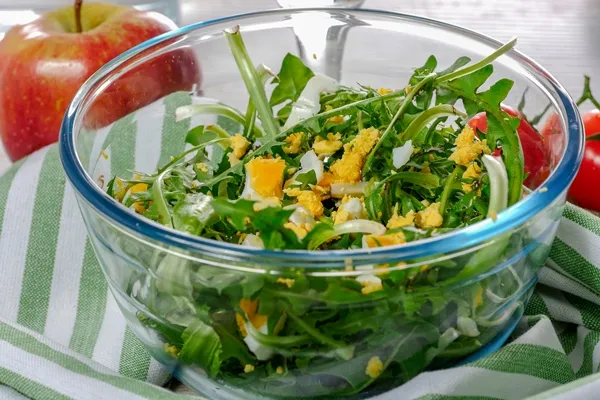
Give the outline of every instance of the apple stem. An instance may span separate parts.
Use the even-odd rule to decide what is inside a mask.
[[[81,9],[83,1],[84,0],[75,0],[74,6],[75,16],[75,23],[76,33],[81,33],[82,31],[81,18]]]

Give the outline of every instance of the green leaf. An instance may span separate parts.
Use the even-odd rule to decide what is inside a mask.
[[[439,72],[438,71],[438,75],[442,76],[453,72],[469,63],[471,60],[469,57],[465,56],[461,56],[450,66],[444,70]]]
[[[244,231],[247,225],[247,218],[248,218],[254,215],[253,205],[255,202],[249,200],[241,199],[234,201],[218,198],[212,200],[211,204],[217,214],[222,218],[229,218],[236,229],[240,231]]]
[[[220,360],[224,361],[230,358],[234,358],[240,361],[241,365],[252,364],[256,363],[256,358],[250,354],[247,347],[244,342],[240,339],[234,313],[230,312],[220,311],[212,315],[213,328],[219,336],[222,347],[222,351],[220,355]]]
[[[223,350],[222,344],[219,336],[212,327],[199,320],[197,320],[185,329],[182,335],[184,344],[178,356],[181,361],[191,365],[197,365],[204,369],[209,376],[213,377],[217,375],[219,371],[221,363],[220,357]]]
[[[278,83],[272,93],[270,100],[270,106],[276,106],[288,100],[295,102],[298,98],[309,80],[315,75],[307,66],[306,67],[300,58],[290,53],[288,53],[283,59],[280,71],[278,75]]]
[[[307,185],[316,185],[317,181],[316,174],[314,168],[309,171],[301,174],[298,174],[295,178],[296,181],[301,183],[301,189],[304,190],[309,186]]]
[[[173,213],[173,224],[175,229],[195,235],[199,235],[203,228],[211,223],[216,216],[213,208],[211,205],[212,197],[199,193],[190,193],[185,196],[184,200],[178,202],[174,208]]]

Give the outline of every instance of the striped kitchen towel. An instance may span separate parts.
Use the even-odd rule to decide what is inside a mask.
[[[24,398],[45,399],[164,399],[189,397],[175,394],[159,387],[167,381],[169,375],[146,351],[128,328],[111,295],[89,242],[72,187],[65,182],[56,145],[52,145],[15,164],[0,180],[0,399]],[[456,368],[424,373],[401,387],[377,397],[381,399],[452,399],[595,398],[600,396],[600,375],[596,375],[600,366],[600,219],[573,205],[567,205],[547,265],[540,271],[540,281],[521,321],[510,342],[498,351],[484,358]],[[138,146],[158,146],[159,154],[151,162],[159,164],[164,153],[159,147],[172,145],[173,138],[181,137],[199,121],[174,121],[174,108],[195,100],[186,95],[175,94],[143,109],[97,134],[98,138],[114,137],[111,158],[101,173],[118,173],[120,159],[130,168],[138,169],[141,158],[150,150]],[[121,136],[121,129],[135,136]],[[153,141],[150,132],[154,130],[156,135]],[[152,119],[146,116],[151,109]]]

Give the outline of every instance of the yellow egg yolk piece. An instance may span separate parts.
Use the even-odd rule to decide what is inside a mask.
[[[463,179],[475,179],[479,177],[480,176],[481,168],[475,163],[470,163],[465,171],[462,176]],[[472,188],[472,184],[462,183],[462,188],[465,193],[467,193],[471,192]]]
[[[343,144],[341,140],[341,134],[339,133],[333,134],[328,132],[326,140],[319,136],[315,140],[312,147],[317,155],[324,154],[331,154],[342,148]]]
[[[298,188],[292,188],[290,189],[286,189],[285,192],[288,196],[297,198],[297,204],[303,206],[306,210],[310,212],[313,217],[319,217],[323,214],[324,208],[321,201],[319,196],[311,190],[301,190]]]
[[[459,165],[466,166],[477,158],[482,153],[488,154],[492,152],[487,145],[485,140],[482,141],[476,140],[474,131],[468,124],[457,137],[455,141],[456,149],[448,159]]]
[[[283,186],[283,176],[286,165],[285,161],[280,158],[271,158],[257,157],[248,162],[245,166],[250,182],[250,187],[259,195],[264,198],[273,197],[281,198],[283,195],[282,184]]]
[[[403,232],[396,232],[396,233],[380,235],[375,235],[373,234],[365,236],[364,237],[366,245],[370,248],[397,245],[406,243],[406,238]]]
[[[252,324],[255,329],[260,329],[263,325],[267,323],[268,316],[257,313],[258,303],[258,299],[253,300],[247,299],[242,299],[239,303],[240,308],[245,312],[248,319]],[[243,336],[247,335],[245,328],[242,330],[240,326],[240,330]],[[236,315],[236,319],[239,327],[240,321]],[[244,320],[242,317],[241,319],[242,323]]]
[[[250,143],[245,137],[238,133],[231,137],[231,144],[232,152],[236,158],[241,159],[245,155],[247,150],[250,145]]]
[[[424,228],[436,228],[441,226],[443,222],[443,218],[440,212],[440,203],[436,202],[429,205],[424,210],[420,211],[416,214],[416,222],[419,227]]]
[[[292,222],[288,222],[283,225],[284,227],[293,231],[299,239],[303,239],[309,231],[304,227],[302,227],[297,225]]]
[[[283,284],[289,288],[292,288],[295,282],[295,280],[291,278],[278,278],[277,281],[277,283]]]
[[[365,373],[370,377],[372,378],[376,378],[382,373],[384,369],[384,365],[380,358],[376,356],[370,358],[365,369]]]
[[[388,222],[386,226],[389,229],[393,229],[403,227],[410,226],[414,224],[415,215],[414,211],[410,211],[404,216],[398,214],[397,205],[394,210],[394,213]]]
[[[284,141],[287,145],[283,146],[283,149],[286,154],[297,154],[301,151],[302,139],[305,133],[301,132],[296,132],[298,133],[293,133],[288,136]]]
[[[329,171],[333,176],[332,183],[355,183],[360,181],[362,176],[361,173],[365,158],[368,155],[379,139],[379,130],[371,127],[360,131],[359,133],[351,142],[344,145],[344,153],[341,159],[336,161],[331,167]]]
[[[393,92],[393,90],[388,88],[385,88],[381,87],[383,88],[378,88],[377,91],[378,94],[383,95],[389,94]]]

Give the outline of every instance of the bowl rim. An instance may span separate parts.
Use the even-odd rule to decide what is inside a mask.
[[[344,267],[350,259],[354,265],[377,261],[412,259],[459,251],[479,245],[523,224],[546,208],[563,195],[576,175],[583,156],[584,136],[581,118],[577,107],[568,93],[556,79],[538,63],[514,48],[503,56],[510,55],[520,65],[535,72],[537,81],[547,81],[558,96],[558,105],[566,120],[567,143],[561,159],[549,178],[525,198],[498,214],[495,222],[488,218],[467,227],[425,239],[400,245],[367,249],[339,250],[270,250],[253,248],[190,235],[162,225],[131,212],[119,204],[98,187],[87,173],[77,153],[75,124],[88,92],[130,58],[159,44],[199,29],[226,22],[238,22],[255,17],[315,12],[362,14],[412,21],[421,24],[431,25],[463,35],[492,47],[500,47],[502,43],[490,37],[462,27],[433,19],[410,14],[364,8],[348,9],[317,7],[303,8],[271,9],[233,15],[195,23],[154,37],[126,51],[100,68],[79,89],[68,107],[60,129],[59,144],[61,161],[68,179],[82,199],[113,225],[127,230],[129,234],[136,233],[162,244],[193,252],[216,257],[222,256],[230,261],[259,257],[261,264],[280,266],[288,265],[318,268],[326,267]]]

